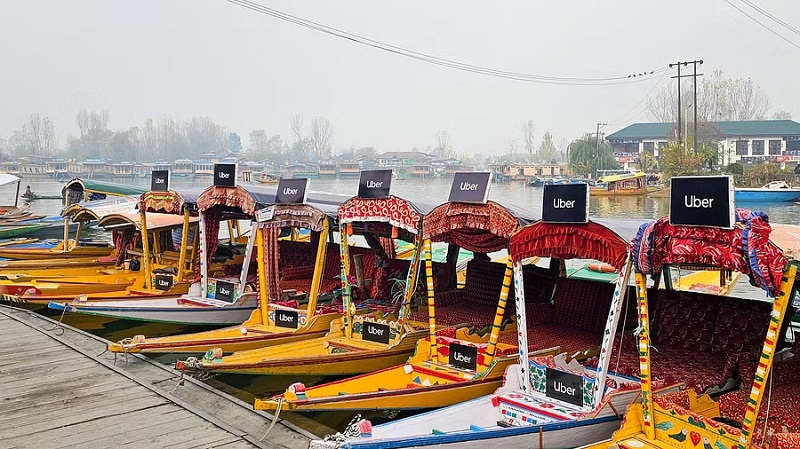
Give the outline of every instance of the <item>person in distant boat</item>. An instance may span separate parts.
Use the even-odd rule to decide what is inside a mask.
[[[29,185],[27,187],[26,185],[26,190],[24,194],[22,195],[25,197],[33,197],[34,195]]]

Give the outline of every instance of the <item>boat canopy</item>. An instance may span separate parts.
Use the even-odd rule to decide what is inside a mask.
[[[630,173],[606,176],[598,178],[597,183],[609,183],[632,179],[646,176],[646,173],[642,172],[637,172],[635,173]]]
[[[21,178],[11,174],[0,174],[0,186],[1,186],[13,183],[19,183],[21,179]]]
[[[61,215],[65,218],[71,218],[72,221],[77,222],[95,221],[111,214],[134,212],[136,207],[137,199],[136,197],[123,196],[114,198],[89,201],[71,204],[64,208]]]
[[[583,224],[561,224],[538,221],[523,228],[509,239],[509,253],[515,263],[534,256],[554,257],[561,259],[568,259],[575,258],[596,260],[610,264],[618,270],[622,270],[626,262],[629,249],[628,241],[606,226],[593,221]]]
[[[87,200],[104,199],[108,196],[129,196],[140,195],[148,190],[144,188],[135,186],[88,179],[72,178],[62,189],[62,194],[65,198],[68,205],[73,203]]]
[[[338,210],[339,224],[350,224],[360,222],[379,222],[388,223],[395,227],[402,229],[413,235],[419,234],[420,222],[421,218],[431,211],[432,207],[426,204],[413,202],[391,195],[385,198],[371,199],[352,197],[341,205]]]
[[[198,198],[202,192],[198,190],[183,190],[179,191],[172,190],[168,191],[149,191],[144,193],[139,197],[137,206],[140,211],[165,213],[172,214],[182,214],[185,208],[195,213],[198,209],[197,202]]]
[[[516,207],[505,207],[493,201],[489,201],[484,204],[462,203],[448,202],[436,207],[426,216],[423,228],[423,238],[433,241],[452,243],[473,252],[486,253],[494,252],[507,248],[509,239],[518,229],[541,218],[536,212]]]
[[[665,265],[681,264],[722,268],[739,272],[748,276],[752,285],[762,288],[771,296],[775,296],[779,290],[782,276],[788,260],[779,247],[769,240],[771,228],[766,214],[741,208],[736,210],[736,226],[732,229],[726,229],[671,225],[668,217],[663,217],[654,222],[641,225],[632,247],[635,267],[638,272],[655,276],[660,274]]]
[[[133,211],[128,213],[117,213],[108,215],[103,217],[99,220],[98,225],[108,230],[112,230],[131,227],[137,230],[141,230],[141,215],[137,212]],[[147,215],[147,227],[148,231],[167,229],[179,227],[183,226],[183,219],[180,215],[159,213],[151,213]],[[198,217],[192,217],[190,221],[193,223],[198,221]]]
[[[337,208],[331,205],[314,203],[308,203],[301,205],[291,205],[283,204],[275,206],[272,219],[261,224],[266,228],[280,228],[287,227],[308,229],[315,232],[319,232],[323,230],[324,226],[324,220],[329,219],[332,227],[336,224],[337,218]]]

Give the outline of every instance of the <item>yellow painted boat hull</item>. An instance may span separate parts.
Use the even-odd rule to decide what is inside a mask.
[[[254,407],[261,410],[276,410],[280,406],[281,410],[303,411],[397,410],[436,408],[454,404],[492,393],[501,386],[506,368],[517,361],[517,355],[497,357],[484,373],[479,374],[473,371],[458,369],[448,365],[446,361],[435,363],[428,359],[431,349],[428,339],[420,339],[417,345],[417,352],[407,363],[367,374],[308,388],[293,385],[283,394],[267,400],[256,399]]]
[[[214,348],[221,348],[224,353],[243,351],[323,337],[329,330],[333,320],[340,318],[340,314],[329,314],[315,315],[309,319],[305,326],[295,330],[262,324],[261,311],[258,309],[253,312],[250,319],[241,325],[202,332],[155,338],[132,338],[116,343],[110,343],[108,347],[109,351],[120,353],[171,353],[194,354],[203,353]]]
[[[101,246],[78,246],[67,251],[51,248],[0,248],[0,257],[8,259],[23,260],[43,260],[55,258],[93,258],[109,256],[113,252],[114,248],[110,246],[105,247]]]
[[[611,190],[592,188],[590,191],[590,195],[595,197],[600,196],[640,196],[648,194],[648,189],[645,188],[641,189],[631,189]]]
[[[33,269],[55,269],[68,270],[76,268],[94,267],[98,268],[115,266],[113,262],[102,262],[97,260],[97,258],[54,258],[50,259],[34,260],[20,260],[0,261],[0,269],[3,273],[12,272],[16,270]]]
[[[240,352],[214,360],[180,361],[176,362],[176,370],[200,370],[208,372],[265,375],[277,375],[308,376],[312,375],[329,376],[352,375],[375,371],[403,363],[413,352],[416,342],[428,334],[425,330],[414,331],[404,334],[398,343],[390,347],[382,344],[359,340],[349,339],[338,330],[324,337]],[[333,321],[332,328],[341,329],[341,321]]]
[[[92,287],[94,291],[88,292],[86,286],[92,284],[77,284],[66,286],[62,284],[55,284],[62,288],[56,293],[49,294],[47,291],[34,295],[19,289],[15,289],[0,285],[0,292],[2,292],[2,299],[13,302],[17,302],[42,305],[46,306],[50,302],[72,302],[78,295],[86,295],[86,301],[100,300],[107,301],[117,299],[127,301],[138,297],[145,298],[164,296],[171,296],[176,297],[188,293],[191,282],[176,282],[169,291],[151,290],[143,290],[143,278],[137,277],[130,285],[101,284]],[[37,288],[50,286],[39,283]],[[8,293],[3,292],[4,288]]]

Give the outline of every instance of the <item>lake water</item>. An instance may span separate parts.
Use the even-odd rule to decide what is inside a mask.
[[[652,219],[668,214],[669,203],[667,198],[637,197],[593,197],[590,206],[590,215],[599,218],[631,218]],[[113,341],[139,334],[154,336],[197,330],[178,326],[106,320],[76,315],[65,317],[65,322]],[[281,377],[224,375],[207,381],[213,385],[251,403],[255,396],[267,396],[283,392],[290,383],[300,380],[309,385],[333,379],[313,378],[302,379]],[[395,195],[435,205],[446,201],[449,193],[451,179],[442,178],[393,180],[391,192]],[[489,198],[502,204],[510,204],[533,209],[540,209],[542,202],[542,189],[528,187],[522,183],[500,183],[491,185]],[[280,416],[319,434],[343,430],[354,414],[350,413],[309,413],[301,416],[285,412]],[[757,203],[736,205],[766,212],[774,223],[800,224],[800,203]],[[358,183],[357,178],[343,179],[323,179],[311,179],[311,190],[356,195]],[[23,180],[22,192],[28,184],[34,192],[41,195],[60,194],[63,183],[46,180]],[[61,203],[57,200],[40,200],[32,203],[30,208],[37,214],[54,215],[61,211]],[[734,289],[733,296],[764,298],[763,292],[748,285],[743,277]],[[177,178],[172,180],[174,186],[183,186],[201,189],[209,186],[210,178],[194,179]],[[149,179],[138,178],[115,181],[149,188]],[[0,203],[5,204],[13,200],[13,192],[0,188]],[[383,413],[363,413],[377,424],[390,418]],[[174,361],[174,357],[166,356],[158,359],[167,363]]]

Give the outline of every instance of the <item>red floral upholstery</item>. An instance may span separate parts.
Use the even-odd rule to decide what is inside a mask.
[[[736,308],[723,305],[719,309],[711,348],[712,352],[735,354],[746,352],[760,352],[769,323],[769,310],[759,310],[752,308]]]
[[[569,330],[562,324],[553,323],[537,325],[527,331],[528,337],[528,345],[530,350],[537,350],[560,346],[562,351],[569,354],[597,347],[602,343],[602,332],[585,330],[574,328]],[[517,336],[514,334],[501,334],[500,342],[513,345],[517,345]]]
[[[466,283],[462,289],[450,292],[437,293],[435,299],[436,324],[447,325],[468,324],[474,326],[484,326],[493,324],[494,318],[505,272],[505,264],[496,263],[477,260],[472,260],[467,264]],[[428,322],[428,308],[424,305],[421,309],[411,314],[411,320]],[[506,307],[505,318],[510,319],[514,314],[513,286],[510,291]]]
[[[661,346],[672,348],[683,348],[698,351],[706,351],[710,349],[718,309],[715,303],[696,301],[664,301],[656,310],[654,314],[655,318],[654,327],[657,331],[652,338],[653,343],[657,348]]]
[[[795,449],[800,448],[800,433],[778,433],[780,434],[775,434],[771,440],[770,449]]]

